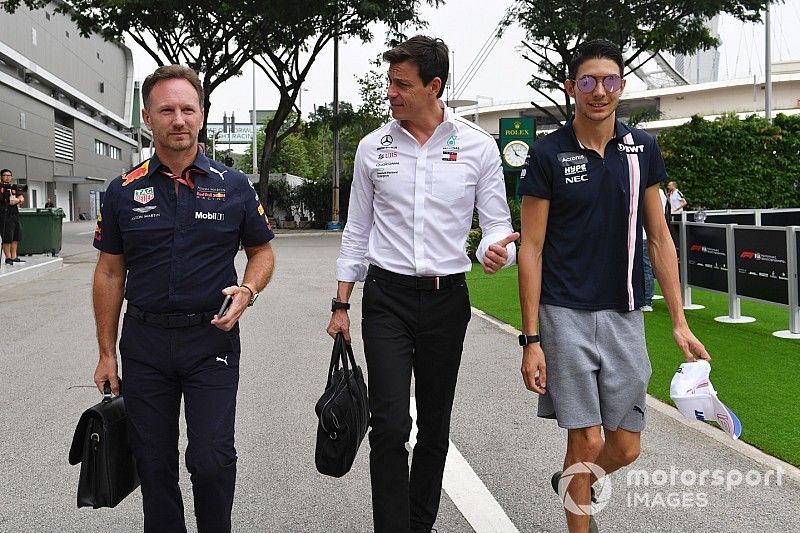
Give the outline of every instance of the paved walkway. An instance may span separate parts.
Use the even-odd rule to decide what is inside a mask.
[[[352,471],[340,480],[318,475],[313,462],[316,421],[312,408],[323,388],[332,343],[323,331],[330,316],[328,304],[335,289],[334,268],[339,236],[328,234],[303,238],[276,238],[277,271],[271,285],[242,319],[242,372],[238,405],[237,446],[239,457],[234,532],[369,532],[371,528],[367,441],[362,446]],[[0,532],[142,531],[141,498],[138,490],[113,510],[75,509],[74,493],[79,469],[66,463],[74,426],[82,410],[100,398],[90,383],[97,356],[89,292],[95,255],[87,228],[66,225],[64,267],[28,283],[7,285],[0,289],[0,322],[5,326],[0,360],[3,376],[0,388]],[[458,455],[448,467],[452,478],[443,496],[437,528],[441,533],[556,532],[565,530],[563,512],[548,483],[563,458],[565,433],[552,422],[535,418],[536,397],[523,388],[519,374],[519,350],[512,332],[474,314],[468,331],[453,415],[451,441]],[[613,475],[611,500],[596,518],[603,532],[797,532],[800,485],[789,473],[778,476],[776,463],[757,459],[748,450],[733,448],[714,429],[688,425],[650,403],[642,455],[633,468]],[[352,315],[356,356],[364,364],[360,339],[360,288],[354,292]],[[189,475],[183,470],[181,480],[190,531],[195,531]],[[475,516],[491,516],[494,522],[476,521]],[[763,416],[775,416],[767,405]],[[236,261],[241,273],[243,256]]]

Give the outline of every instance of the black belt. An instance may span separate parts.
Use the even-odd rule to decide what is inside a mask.
[[[147,312],[136,306],[129,303],[127,307],[126,314],[148,324],[158,326],[169,329],[190,327],[209,323],[214,317],[217,311],[209,311],[205,312],[188,314],[184,313],[173,313],[163,314]]]
[[[401,286],[421,290],[436,290],[448,288],[465,281],[465,273],[460,273],[445,276],[427,277],[420,277],[395,273],[381,268],[374,265],[370,265],[368,271],[368,275]]]

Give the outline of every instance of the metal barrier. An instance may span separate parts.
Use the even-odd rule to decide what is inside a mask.
[[[798,280],[798,264],[800,260],[800,209],[787,210],[732,210],[720,212],[707,212],[705,222],[693,222],[695,212],[683,212],[678,220],[674,215],[670,227],[680,261],[681,290],[685,309],[703,308],[691,302],[691,288],[697,288],[728,295],[728,315],[714,318],[719,322],[736,323],[753,322],[755,318],[741,315],[741,298],[778,305],[789,309],[789,329],[773,332],[775,336],[792,339],[800,339],[800,284]],[[733,221],[751,221],[755,224],[740,224]],[[781,226],[778,222],[793,222],[788,226]]]

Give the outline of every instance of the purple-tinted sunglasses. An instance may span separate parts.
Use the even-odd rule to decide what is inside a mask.
[[[576,80],[573,80],[579,91],[585,94],[588,94],[594,91],[600,78],[589,75],[585,75]],[[622,78],[615,74],[602,77],[602,82],[603,86],[607,92],[612,93],[616,92],[621,89],[622,83]]]

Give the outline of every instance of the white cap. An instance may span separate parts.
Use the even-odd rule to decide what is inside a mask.
[[[711,367],[707,360],[699,360],[695,362],[681,364],[672,380],[670,388],[670,396],[683,416],[691,420],[705,420],[717,422],[724,431],[734,439],[738,439],[742,431],[742,426],[740,421],[734,413],[718,399],[717,394],[709,378]]]

